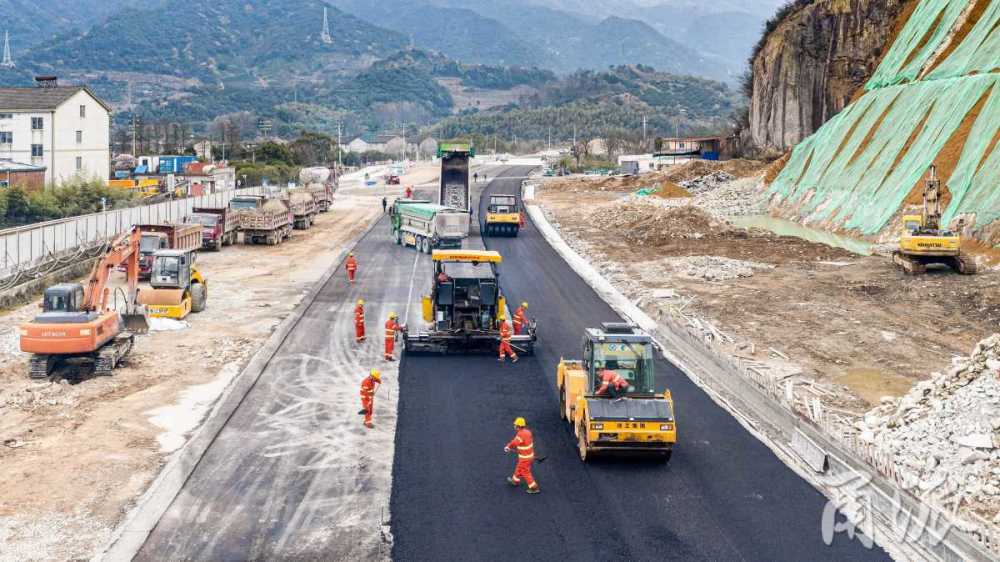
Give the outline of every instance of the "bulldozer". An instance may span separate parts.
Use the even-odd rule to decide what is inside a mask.
[[[182,319],[192,312],[197,313],[203,311],[207,305],[208,288],[206,280],[195,266],[196,253],[191,250],[167,250],[157,250],[154,254],[150,282],[152,288],[139,292],[139,303],[145,305],[148,316],[160,318]]]
[[[130,232],[117,237],[108,247],[104,254],[95,264],[85,286],[79,283],[62,283],[47,288],[43,293],[42,312],[30,322],[20,327],[20,350],[31,354],[29,373],[30,378],[46,378],[61,361],[80,358],[92,361],[94,374],[109,374],[133,348],[134,335],[148,332],[148,324],[145,314],[137,304],[137,288],[139,272],[139,252],[141,233],[136,227]],[[107,285],[111,273],[121,265],[125,266],[127,285],[124,302],[124,313],[111,307],[116,301]]]
[[[678,436],[671,392],[667,390],[658,393],[655,388],[652,338],[636,326],[624,323],[603,323],[600,328],[587,328],[583,340],[583,360],[560,360],[556,375],[560,406],[560,418],[572,425],[578,444],[579,458],[585,462],[597,454],[628,453],[655,456],[668,463]],[[627,381],[629,387],[618,393],[597,394],[601,386],[601,373],[612,370]]]
[[[500,323],[506,319],[506,300],[500,287],[497,267],[502,261],[501,255],[494,251],[454,250],[434,250],[432,254],[433,270],[431,294],[422,297],[423,320],[429,325],[427,331],[412,331],[404,327],[404,345],[407,352],[447,353],[452,352],[496,352],[500,337]],[[530,318],[525,333],[513,336],[510,343],[518,354],[532,354],[536,338],[536,321]]]
[[[962,239],[961,234],[941,227],[940,181],[937,177],[935,166],[931,166],[924,186],[922,214],[903,215],[903,230],[901,234],[898,248],[893,252],[892,261],[909,274],[916,275],[925,273],[928,265],[943,264],[962,274],[971,275],[977,272],[976,262],[972,256],[966,255],[961,251]]]

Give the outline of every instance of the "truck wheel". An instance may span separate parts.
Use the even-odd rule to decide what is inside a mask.
[[[431,252],[431,244],[430,239],[424,237],[422,249],[424,254],[430,254]]]
[[[415,239],[414,244],[414,248],[417,252],[421,252],[422,245],[423,241],[423,238],[419,236],[418,235]]]
[[[214,246],[214,251],[218,252],[222,250],[223,244],[223,238],[220,237],[219,239],[215,241]]]
[[[401,231],[397,230],[394,233],[395,244],[400,245],[402,244],[402,240]]]
[[[196,283],[191,285],[192,306],[191,310],[195,313],[201,312],[206,309],[207,299],[207,289],[203,283]]]

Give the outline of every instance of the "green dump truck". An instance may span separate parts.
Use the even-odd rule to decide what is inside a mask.
[[[470,218],[468,212],[432,203],[426,200],[398,199],[393,203],[390,213],[393,238],[398,245],[411,246],[424,253],[430,253],[432,249],[443,248],[461,248],[463,240],[468,237],[470,228]]]

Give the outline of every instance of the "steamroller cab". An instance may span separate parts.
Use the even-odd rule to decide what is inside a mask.
[[[516,237],[519,231],[522,220],[522,212],[519,205],[517,195],[490,195],[485,223],[486,234],[490,236],[509,236]]]
[[[651,337],[635,326],[621,323],[605,323],[599,328],[589,328],[583,337],[583,360],[561,360],[557,369],[557,386],[560,398],[560,417],[572,424],[577,439],[580,458],[584,461],[599,453],[630,453],[654,455],[668,462],[676,439],[676,424],[670,390],[659,392],[655,389],[653,346]],[[610,393],[597,395],[602,385],[601,374],[605,371],[616,373],[629,384],[613,398]]]
[[[207,283],[195,266],[196,253],[189,250],[159,250],[154,255],[150,282],[151,288],[140,291],[139,302],[145,305],[148,316],[178,319],[184,319],[190,312],[203,312],[207,303]]]
[[[491,251],[451,250],[436,250],[432,252],[433,274],[430,294],[422,298],[423,319],[429,326],[423,331],[405,330],[405,349],[409,352],[447,353],[452,352],[495,352],[499,345],[501,321],[506,320],[506,300],[500,287],[497,267],[502,261],[501,254]],[[536,328],[535,321],[529,321],[526,333],[512,337],[511,344],[519,354],[530,354],[533,350]]]

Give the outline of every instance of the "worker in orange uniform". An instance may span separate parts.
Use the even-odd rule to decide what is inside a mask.
[[[349,253],[348,259],[346,260],[345,267],[349,281],[349,282],[353,284],[355,280],[356,270],[357,272],[358,265],[353,253]]]
[[[507,355],[510,355],[513,363],[518,362],[518,357],[511,346],[510,342],[512,335],[511,329],[506,320],[501,320],[500,333],[499,357],[498,361],[503,362],[505,361]]]
[[[389,314],[389,318],[385,324],[385,346],[384,357],[386,361],[394,361],[394,343],[398,332],[402,329],[401,325],[397,322],[397,314],[394,312]]]
[[[514,473],[506,480],[513,486],[519,486],[523,478],[527,486],[527,493],[536,494],[540,492],[538,484],[534,479],[531,472],[531,467],[534,460],[533,437],[531,432],[526,426],[526,422],[523,417],[519,417],[514,420],[515,436],[504,448],[504,452],[508,453],[512,450],[516,451],[518,458]]]
[[[360,391],[362,410],[358,412],[365,415],[364,421],[364,425],[369,428],[374,428],[372,420],[373,414],[374,398],[377,388],[381,383],[381,373],[376,369],[371,369],[369,376],[362,381]]]
[[[617,398],[621,395],[628,389],[629,385],[628,381],[622,377],[615,371],[607,369],[602,369],[599,374],[599,378],[601,385],[595,394],[598,396],[607,396],[611,398]]]
[[[514,335],[521,335],[525,325],[526,321],[525,315],[528,308],[528,302],[522,302],[520,306],[515,311],[513,318],[513,331]]]
[[[406,186],[404,193],[404,198],[408,199],[412,198],[413,194],[413,190],[412,186]]]
[[[364,300],[358,299],[354,312],[354,319],[356,335],[356,343],[360,343],[364,342],[366,338],[365,331],[365,323]]]

